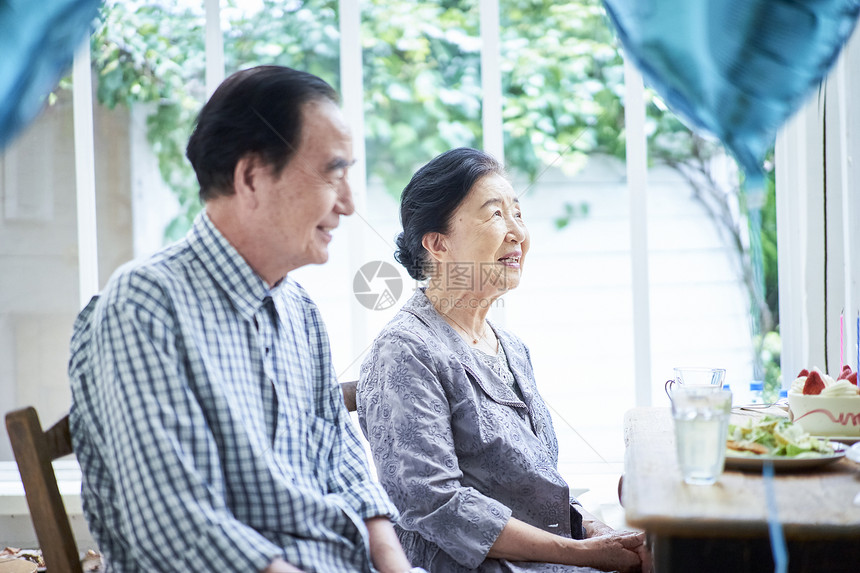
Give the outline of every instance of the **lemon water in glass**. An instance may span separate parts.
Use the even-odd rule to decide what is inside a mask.
[[[681,386],[674,389],[672,395],[672,410],[674,422],[678,464],[683,479],[687,484],[702,485],[709,485],[716,482],[724,468],[728,422],[731,410],[732,396],[730,391],[698,388]]]

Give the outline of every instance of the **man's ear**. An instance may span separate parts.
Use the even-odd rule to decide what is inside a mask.
[[[262,163],[257,155],[253,153],[247,153],[238,160],[234,169],[233,182],[234,191],[237,197],[240,201],[247,202],[249,206],[256,207],[259,202],[258,190],[265,167]]]
[[[422,239],[422,245],[433,258],[437,260],[442,260],[448,250],[444,234],[437,232],[429,232],[424,235]]]

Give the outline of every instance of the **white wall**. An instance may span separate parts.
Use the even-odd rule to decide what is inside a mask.
[[[51,424],[67,412],[70,405],[70,393],[66,370],[72,323],[79,308],[74,159],[71,102],[62,96],[56,105],[48,108],[0,157],[0,203],[3,209],[0,219],[0,412],[32,404],[38,408],[43,425]],[[102,285],[116,267],[131,257],[131,205],[129,187],[129,120],[126,111],[97,109],[94,116],[95,126],[100,280]],[[4,431],[0,437],[0,461],[13,459],[7,437]]]

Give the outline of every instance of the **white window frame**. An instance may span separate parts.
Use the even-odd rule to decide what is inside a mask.
[[[90,45],[87,37],[75,54],[73,66],[73,110],[76,188],[78,251],[79,277],[79,300],[81,308],[86,305],[90,298],[98,292],[99,286],[95,176],[93,108]]]
[[[645,131],[645,121],[646,115],[644,85],[642,76],[629,60],[625,57],[624,68],[625,95],[626,170],[628,195],[630,204],[630,247],[632,272],[634,372],[635,405],[642,407],[651,405],[652,388],[651,379],[651,352],[650,287],[648,249],[647,177],[647,137]]]
[[[842,360],[857,369],[857,323],[860,310],[860,193],[860,111],[854,103],[860,96],[860,75],[848,73],[860,69],[860,34],[855,32],[823,86],[778,134],[775,153],[776,171],[778,252],[783,385],[788,385],[799,370],[814,366],[838,374]]]
[[[783,372],[791,373],[809,365],[836,370],[842,357],[856,368],[858,336],[856,325],[860,304],[860,222],[860,169],[860,109],[850,103],[860,98],[860,74],[849,75],[848,70],[860,70],[860,36],[856,32],[827,82],[822,97],[812,98],[778,135],[776,149],[777,217],[781,331]],[[650,404],[650,330],[647,247],[646,165],[642,76],[626,63],[628,178],[631,206],[631,260],[633,266],[634,342],[636,361],[636,405]],[[89,43],[85,42],[76,55],[73,75],[80,282],[81,307],[99,290],[98,280],[92,103]],[[359,164],[350,171],[358,206],[366,199],[366,165],[364,161],[363,96],[360,39],[360,7],[357,0],[340,0],[341,28],[341,78],[345,110],[351,119]],[[499,0],[480,0],[484,102],[483,111],[484,147],[503,160],[502,94],[499,61]],[[207,93],[211,93],[224,78],[224,59],[219,0],[205,0],[206,15]],[[362,261],[362,237],[353,236],[353,260]],[[366,334],[361,325],[353,324],[353,344],[358,348]],[[840,313],[845,317],[840,331]]]

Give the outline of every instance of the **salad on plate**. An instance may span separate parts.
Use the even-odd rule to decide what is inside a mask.
[[[756,419],[748,418],[739,424],[729,424],[727,443],[727,454],[732,456],[749,457],[761,457],[791,459],[816,458],[834,455],[835,451],[831,443],[814,437],[804,430],[800,424],[792,423],[788,418],[766,415]]]

